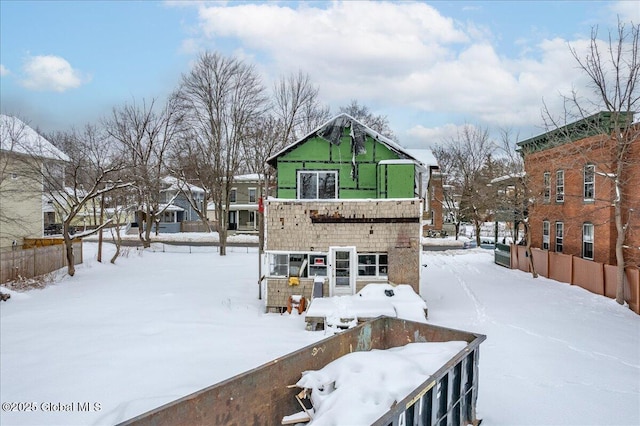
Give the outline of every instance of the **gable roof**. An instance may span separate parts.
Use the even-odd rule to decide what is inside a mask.
[[[173,176],[166,176],[161,179],[164,184],[169,186],[160,191],[174,191],[184,189],[189,189],[190,192],[195,193],[204,193],[204,189],[198,186],[189,183],[177,178]]]
[[[64,161],[70,161],[70,158],[46,139],[40,135],[33,129],[17,118],[5,115],[0,115],[0,150],[20,154],[33,156],[45,159]]]
[[[350,127],[352,150],[356,154],[360,153],[364,148],[364,142],[366,135],[388,147],[391,150],[397,153],[400,157],[416,161],[421,164],[423,163],[395,142],[371,129],[346,113],[341,113],[326,122],[299,140],[287,146],[277,153],[267,159],[267,163],[275,167],[277,158],[286,153],[292,150],[299,145],[314,137],[319,137],[328,141],[328,142],[336,145],[340,144],[344,129]]]

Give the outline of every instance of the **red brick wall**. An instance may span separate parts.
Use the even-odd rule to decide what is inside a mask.
[[[597,173],[609,173],[613,171],[614,145],[612,141],[601,135],[599,135],[525,155],[525,167],[527,175],[527,184],[535,201],[529,211],[533,247],[542,247],[542,222],[547,219],[550,223],[550,250],[555,251],[555,221],[564,222],[564,236],[563,253],[582,256],[582,223],[589,222],[594,225],[594,261],[615,265],[615,243],[616,233],[612,201],[615,193],[612,179]],[[640,229],[638,225],[640,221],[640,155],[640,140],[636,140],[632,145],[630,157],[634,159],[632,167],[628,169],[623,192],[627,200],[624,210],[635,205],[636,213],[631,219],[632,228],[627,241],[626,257],[636,266],[640,262]],[[595,201],[585,201],[583,197],[583,167],[590,163],[596,166],[595,187]],[[564,170],[564,202],[556,202],[556,174],[557,170]],[[547,203],[543,201],[543,174],[550,171],[550,199]]]
[[[433,167],[429,171],[430,174],[428,191],[427,191],[429,215],[433,212],[433,220],[432,225],[428,228],[436,230],[442,230],[443,222],[443,212],[442,203],[443,197],[442,176],[439,168]]]

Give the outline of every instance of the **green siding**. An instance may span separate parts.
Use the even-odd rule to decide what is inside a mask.
[[[415,176],[415,166],[410,164],[382,164],[380,167],[380,177],[378,189],[378,198],[410,198],[414,197]]]
[[[278,181],[277,197],[285,199],[295,199],[297,195],[296,187],[297,183],[297,171],[302,170],[338,170],[338,197],[342,199],[387,198],[412,198],[414,194],[414,165],[396,165],[393,169],[393,174],[400,174],[393,177],[387,196],[381,195],[378,187],[380,169],[378,163],[383,160],[399,159],[399,156],[385,145],[367,136],[365,144],[366,152],[355,157],[357,168],[357,179],[352,179],[352,158],[350,138],[345,136],[340,145],[334,145],[319,137],[312,138],[296,146],[289,151],[284,153],[277,159]]]

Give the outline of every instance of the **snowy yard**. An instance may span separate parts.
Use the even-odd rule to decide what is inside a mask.
[[[326,337],[324,332],[306,332],[302,315],[265,314],[262,301],[258,300],[256,248],[229,247],[228,257],[219,257],[214,247],[193,247],[190,254],[132,250],[114,265],[95,262],[96,243],[85,243],[85,260],[73,278],[63,277],[47,289],[13,294],[11,300],[0,304],[0,398],[3,404],[0,425],[75,425],[117,423]],[[491,251],[474,249],[425,253],[421,294],[427,301],[430,323],[486,334],[488,339],[480,346],[480,371],[478,413],[484,425],[640,425],[640,317],[610,300],[571,286],[493,265]],[[30,412],[5,411],[6,403],[25,403],[21,408],[36,408]],[[60,411],[72,403],[82,403],[86,411]],[[107,244],[107,260],[112,248]]]

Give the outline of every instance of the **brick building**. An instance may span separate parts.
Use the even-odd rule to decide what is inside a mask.
[[[615,195],[613,173],[616,169],[615,141],[612,137],[612,117],[610,113],[602,112],[555,130],[518,143],[524,158],[528,189],[530,190],[533,202],[529,207],[529,220],[533,247],[571,255],[610,265],[616,265],[615,249],[616,229],[613,202]],[[629,229],[625,243],[625,258],[628,266],[640,266],[640,175],[640,141],[637,137],[638,125],[627,126],[626,131],[635,131],[636,135],[631,144],[627,157],[625,174],[620,178],[624,203],[622,207],[624,221],[629,221]]]

